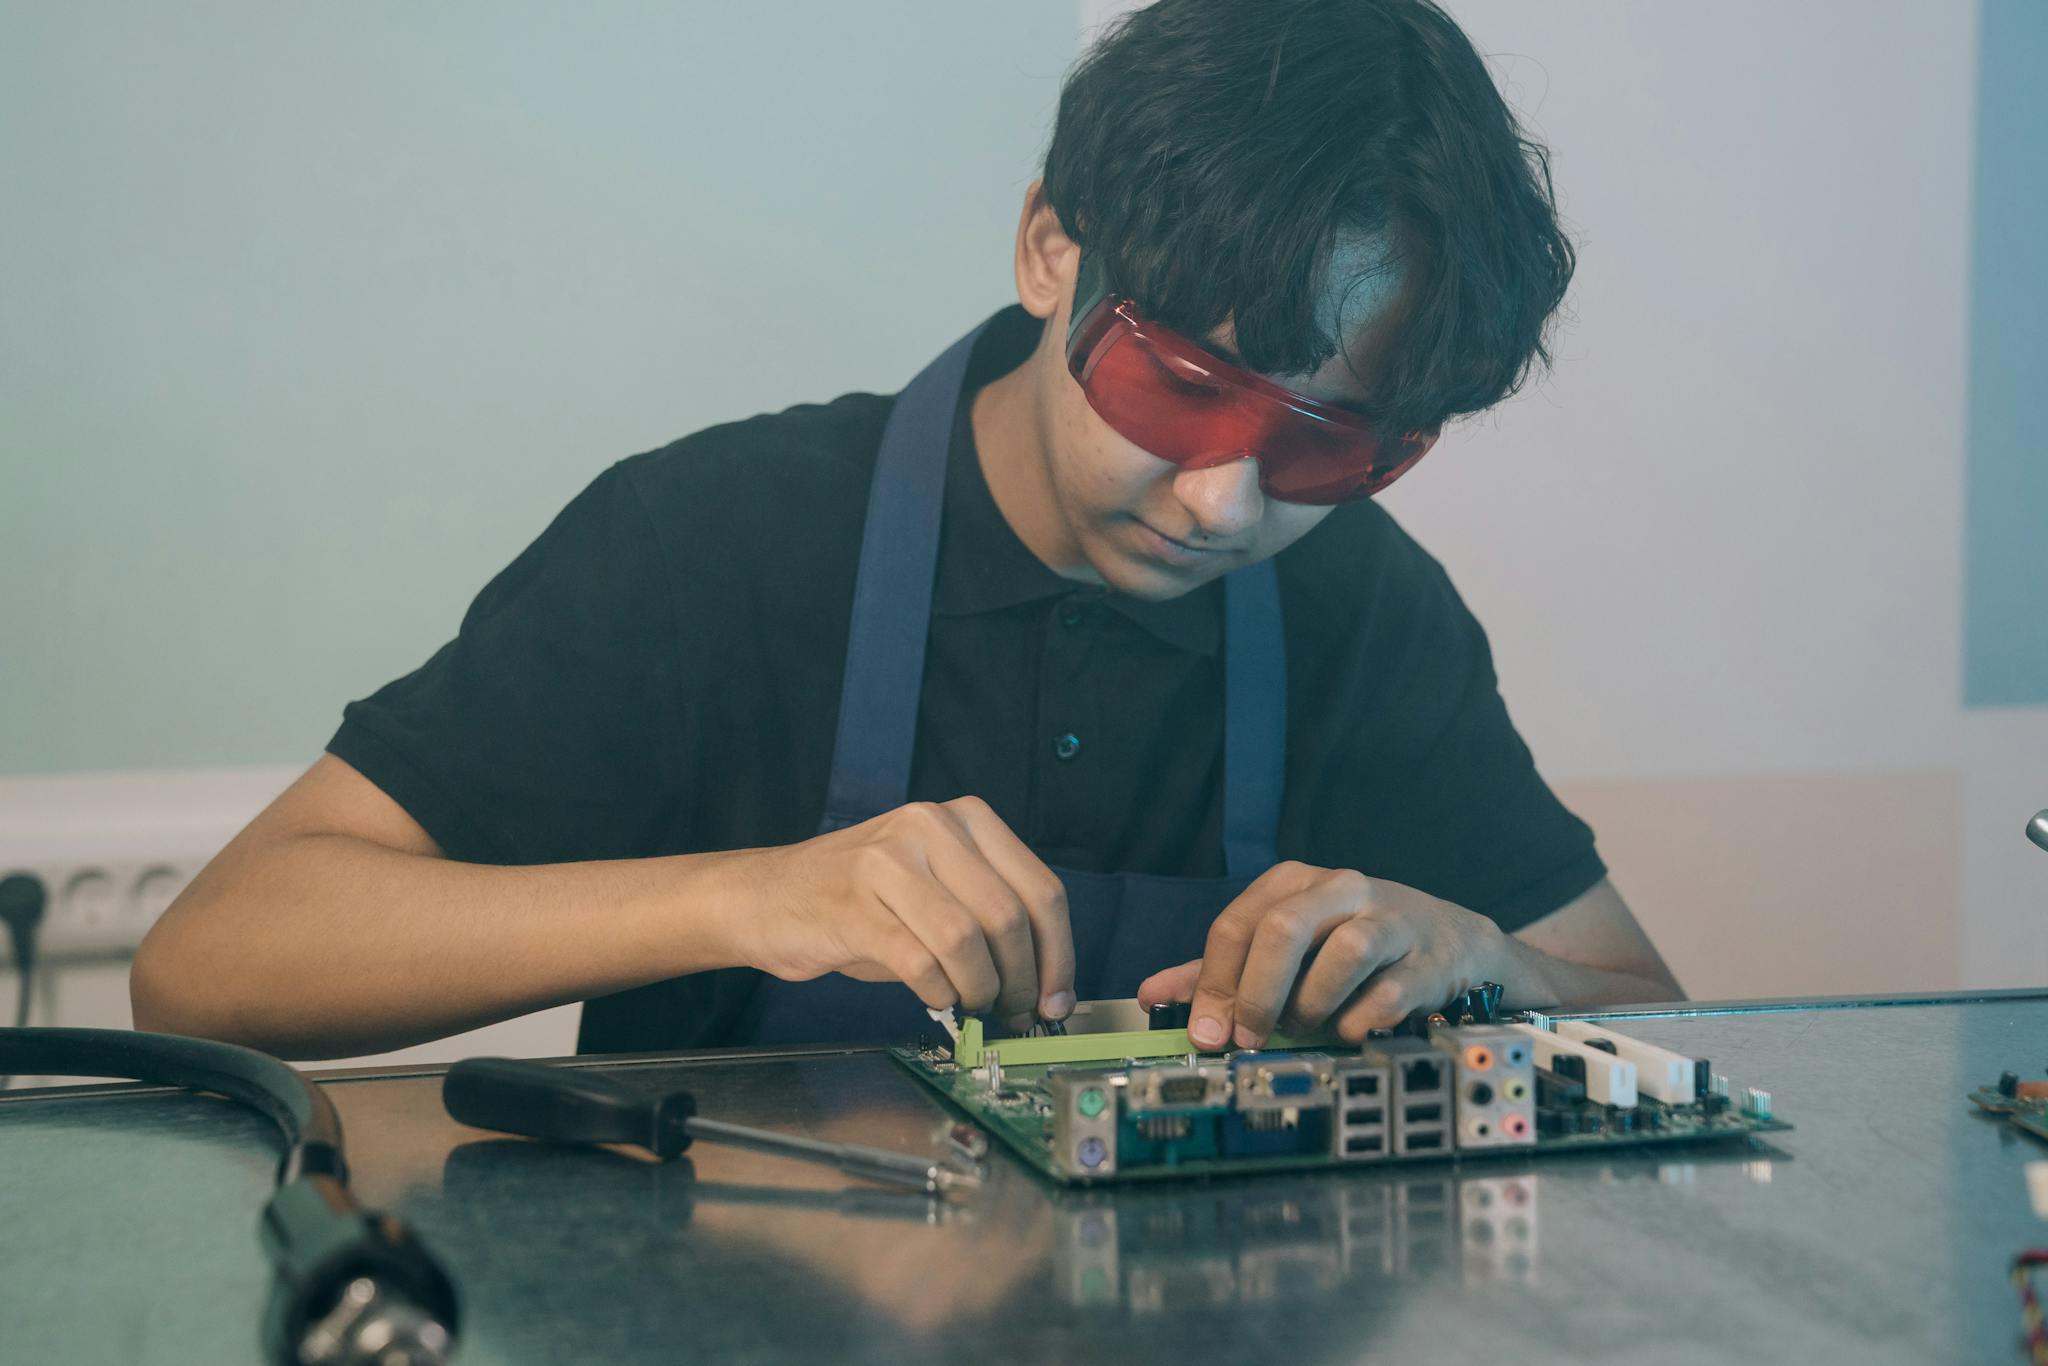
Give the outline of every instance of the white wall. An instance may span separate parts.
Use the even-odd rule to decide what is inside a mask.
[[[1974,6],[1909,0],[1661,6],[1461,0],[1452,5],[1539,136],[1551,144],[1560,199],[1582,253],[1554,373],[1541,387],[1455,434],[1387,502],[1442,557],[1489,627],[1520,723],[1561,776],[1615,777],[1920,768],[1955,761],[1959,705],[1960,553]]]

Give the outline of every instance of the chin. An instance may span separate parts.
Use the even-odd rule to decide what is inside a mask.
[[[1107,588],[1129,598],[1150,601],[1165,601],[1181,596],[1200,587],[1217,575],[1212,572],[1191,573],[1113,548],[1103,547],[1089,557],[1090,564]]]

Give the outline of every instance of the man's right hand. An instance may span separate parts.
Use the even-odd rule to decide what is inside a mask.
[[[832,971],[869,981],[903,981],[932,1009],[957,1004],[968,1011],[989,1011],[1015,1029],[1039,1019],[1064,1019],[1073,1009],[1074,954],[1064,886],[980,798],[968,796],[941,803],[913,803],[854,826],[786,847],[748,851],[749,872],[760,875],[758,913],[734,928],[746,963],[785,980],[808,980]]]

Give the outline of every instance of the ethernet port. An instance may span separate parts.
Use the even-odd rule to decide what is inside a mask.
[[[1442,1084],[1442,1072],[1439,1064],[1433,1060],[1415,1059],[1403,1064],[1402,1076],[1405,1089],[1412,1093],[1428,1092],[1439,1089]]]

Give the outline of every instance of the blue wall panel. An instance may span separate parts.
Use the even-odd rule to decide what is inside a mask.
[[[2048,80],[2048,4],[2038,0],[1985,0],[1982,13],[1971,281],[1965,548],[1964,689],[1966,706],[2048,705]]]

